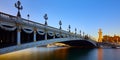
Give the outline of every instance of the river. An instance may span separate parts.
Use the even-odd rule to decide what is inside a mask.
[[[35,48],[31,48],[18,51],[5,54],[0,55],[0,60],[120,60],[120,49],[111,49],[113,48],[109,49],[102,49],[100,48],[96,49],[98,48],[90,49],[82,49],[78,47],[66,47],[54,48],[38,47],[33,47]]]

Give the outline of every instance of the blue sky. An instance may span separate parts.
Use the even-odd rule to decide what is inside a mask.
[[[27,19],[27,14],[30,14],[30,20],[35,21],[40,23],[44,23],[43,15],[46,13],[48,14],[48,25],[58,28],[59,26],[59,20],[61,20],[63,24],[62,25],[62,29],[67,31],[69,23],[71,26],[71,31],[72,29],[73,33],[76,27],[79,34],[80,29],[83,33],[83,31],[87,34],[89,34],[94,37],[97,38],[98,34],[98,30],[100,27],[103,31],[103,35],[107,34],[109,35],[113,35],[115,34],[120,35],[120,4],[120,0],[20,0],[23,6],[23,10],[21,12],[22,17]],[[18,0],[1,0],[0,3],[0,11],[3,12],[13,15],[16,15],[17,11],[18,10],[14,7],[14,3]]]

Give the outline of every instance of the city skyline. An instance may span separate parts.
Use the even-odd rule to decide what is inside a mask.
[[[43,17],[45,13],[46,14],[47,12],[48,18],[48,25],[51,26],[58,28],[59,28],[59,22],[61,19],[62,23],[62,29],[68,31],[68,26],[71,25],[71,31],[74,32],[75,32],[75,28],[77,28],[77,32],[78,34],[80,30],[85,33],[95,37],[97,40],[98,34],[98,29],[101,28],[103,33],[103,35],[112,35],[117,34],[115,35],[120,35],[119,27],[120,17],[120,7],[119,9],[120,4],[119,3],[120,1],[108,0],[90,0],[92,1],[86,0],[73,0],[75,1],[69,0],[52,0],[53,1],[46,0],[32,1],[24,0],[20,0],[22,4],[23,8],[23,11],[22,9],[21,14],[22,18],[28,19],[27,18],[28,13],[30,16],[30,20],[44,24],[44,20],[45,21]],[[17,10],[14,6],[14,4],[18,1],[16,0],[4,0],[0,2],[0,11],[3,12],[16,16],[17,12]],[[54,24],[53,22],[54,20]]]

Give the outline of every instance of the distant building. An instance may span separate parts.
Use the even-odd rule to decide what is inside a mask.
[[[107,42],[114,43],[119,43],[120,41],[120,36],[114,35],[115,36],[104,35],[102,39],[103,42]]]
[[[99,34],[98,41],[98,42],[102,42],[102,30],[100,28],[98,34]]]

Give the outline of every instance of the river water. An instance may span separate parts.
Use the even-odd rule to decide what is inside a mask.
[[[109,49],[99,49],[101,48],[97,49],[98,48],[90,49],[82,49],[78,47],[66,47],[54,48],[38,47],[33,47],[35,48],[31,48],[18,51],[5,54],[0,55],[0,60],[120,60],[120,49],[111,49],[113,48]]]

